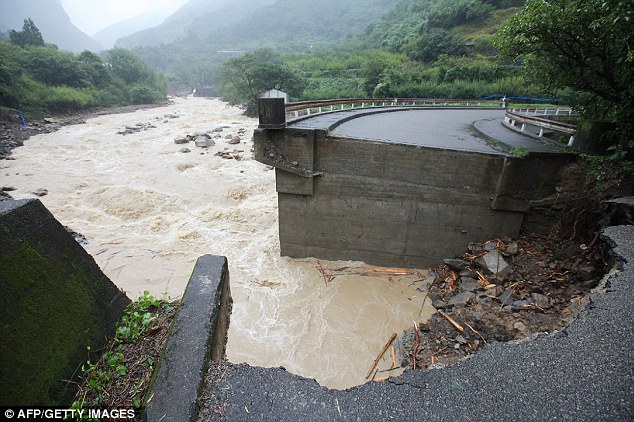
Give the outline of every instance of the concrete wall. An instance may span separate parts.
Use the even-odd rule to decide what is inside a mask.
[[[78,370],[87,358],[87,346],[96,351],[105,344],[106,336],[113,335],[116,324],[130,301],[101,271],[93,259],[38,200],[0,201],[0,405],[38,405],[67,404],[75,391],[68,382],[79,374]]]
[[[342,260],[362,260],[371,264],[417,267],[431,265],[440,259],[461,254],[468,242],[485,240],[504,235],[516,236],[519,232],[524,214],[528,209],[530,201],[553,192],[558,160],[567,160],[565,156],[549,155],[520,158],[502,154],[488,154],[332,137],[324,130],[286,128],[281,130],[257,129],[255,136],[256,159],[276,167],[280,227],[279,232],[282,255],[294,257],[314,257]]]
[[[150,421],[175,422],[189,420],[196,420],[198,412],[198,400],[209,361],[219,361],[224,359],[232,302],[227,258],[218,256],[202,255],[197,261],[182,300],[182,306],[170,330],[170,334],[148,397],[152,397],[147,405],[143,420]]]

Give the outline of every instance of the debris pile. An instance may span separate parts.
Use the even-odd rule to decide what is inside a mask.
[[[588,303],[587,295],[600,281],[607,267],[605,256],[606,246],[596,238],[588,245],[536,236],[524,236],[517,240],[506,238],[480,243],[471,243],[463,256],[456,259],[446,259],[443,264],[432,270],[435,276],[434,281],[428,286],[428,297],[438,311],[429,321],[407,331],[401,338],[401,366],[413,368],[426,368],[433,364],[446,365],[474,352],[488,342],[517,340],[538,333],[549,333],[564,329]]]

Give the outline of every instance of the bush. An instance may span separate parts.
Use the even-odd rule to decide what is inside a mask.
[[[96,91],[96,104],[103,107],[109,107],[120,106],[124,105],[128,103],[126,93],[123,89],[115,88],[108,89],[104,89]]]
[[[158,102],[165,98],[165,95],[156,89],[145,85],[134,85],[129,91],[129,102],[132,104],[148,104]]]
[[[47,109],[52,111],[80,110],[95,105],[95,99],[94,92],[63,86],[59,86],[57,87],[52,87],[48,89],[44,101]]]
[[[493,43],[494,35],[483,34],[482,35],[478,35],[473,38],[474,47],[474,51],[479,54],[489,56],[495,55],[496,51],[495,46],[494,48]]]

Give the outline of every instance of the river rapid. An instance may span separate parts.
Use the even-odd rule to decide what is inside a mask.
[[[212,98],[175,98],[166,106],[123,114],[105,115],[90,119],[84,124],[63,127],[57,132],[34,136],[12,152],[15,160],[1,160],[3,185],[17,188],[10,194],[17,199],[34,197],[39,188],[49,192],[39,198],[61,223],[84,235],[88,241],[84,246],[109,278],[133,299],[147,291],[158,297],[179,298],[183,293],[197,257],[203,254],[223,255],[228,258],[233,301],[227,348],[228,361],[267,367],[283,366],[292,373],[315,379],[322,385],[339,390],[366,382],[366,373],[390,336],[428,318],[433,311],[423,288],[427,271],[387,271],[358,262],[335,262],[281,257],[278,239],[277,199],[274,171],[252,158],[252,135],[258,120],[242,116],[242,110]],[[192,143],[177,145],[173,139],[207,131],[218,137],[210,148],[198,148]],[[393,366],[389,351],[380,364],[381,371]],[[243,132],[240,144],[228,144],[227,134],[234,137]],[[127,126],[141,130],[122,136]],[[218,157],[217,152],[231,153],[230,158]],[[398,375],[398,369],[378,375]],[[222,126],[222,132],[210,132]]]

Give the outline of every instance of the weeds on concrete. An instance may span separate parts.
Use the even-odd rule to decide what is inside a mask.
[[[82,367],[82,382],[71,408],[78,410],[94,408],[103,408],[134,409],[138,420],[147,401],[146,393],[151,381],[153,373],[167,338],[168,331],[177,309],[178,303],[155,298],[146,291],[141,297],[128,306],[116,329],[115,337],[108,345],[100,358],[94,363],[89,360]],[[95,352],[89,349],[89,353]]]

